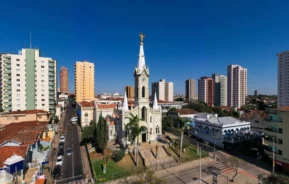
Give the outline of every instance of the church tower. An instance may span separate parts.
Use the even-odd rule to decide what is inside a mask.
[[[134,72],[135,84],[135,102],[141,109],[144,105],[147,108],[149,105],[149,70],[146,65],[145,62],[144,50],[143,45],[144,45],[143,40],[145,36],[142,33],[138,36],[140,36],[140,49],[139,51],[138,62]]]

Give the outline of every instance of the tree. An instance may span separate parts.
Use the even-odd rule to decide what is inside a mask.
[[[181,134],[180,135],[180,148],[179,157],[183,156],[182,155],[183,144],[184,130],[185,122],[183,118],[179,117],[178,120],[178,126]]]
[[[126,126],[126,131],[127,129],[129,133],[128,137],[129,141],[131,141],[132,144],[136,144],[137,146],[136,145],[134,149],[135,151],[136,164],[138,167],[138,152],[139,136],[141,133],[146,131],[147,130],[146,127],[143,126],[139,127],[139,119],[137,115],[134,116],[131,112],[130,117],[128,117],[126,118],[130,120]]]
[[[117,150],[113,151],[113,152],[111,156],[112,159],[116,162],[118,162],[124,157],[125,153],[121,150]]]
[[[82,141],[87,142],[89,142],[94,138],[96,129],[95,125],[92,124],[92,125],[84,127],[82,132],[81,137]]]
[[[97,148],[103,153],[101,154],[105,154],[105,150],[107,146],[108,136],[108,126],[105,120],[102,116],[102,114],[100,114],[98,123],[96,127],[96,142]]]
[[[228,165],[229,165],[234,168],[235,168],[235,174],[232,178],[231,181],[234,181],[234,178],[237,176],[238,172],[238,168],[240,164],[240,160],[236,157],[232,156],[231,157],[227,159],[228,163]]]
[[[176,107],[172,107],[167,111],[170,112],[176,112],[177,108],[176,110]]]
[[[258,179],[262,181],[263,183],[264,184],[273,184],[271,183],[278,184],[287,184],[289,183],[289,179],[288,177],[274,174],[269,175],[268,177],[258,176]]]

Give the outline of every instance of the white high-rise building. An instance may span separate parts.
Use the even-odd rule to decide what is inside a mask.
[[[228,92],[228,106],[233,107],[240,108],[241,106],[245,105],[247,94],[247,69],[242,67],[238,65],[229,65],[228,68],[228,86],[227,84]]]
[[[51,58],[40,57],[40,49],[23,49],[17,54],[1,54],[0,58],[1,68],[1,73],[0,78],[1,86],[0,90],[1,106],[5,112],[9,111],[26,110],[33,110],[37,109],[46,111],[55,112],[56,94],[56,61]]]
[[[278,99],[277,104],[279,108],[281,108],[289,105],[289,51],[285,51],[277,54],[278,58],[278,90],[277,95],[278,93]]]
[[[152,85],[152,94],[157,94],[157,97],[159,100],[173,102],[174,92],[173,82],[166,82],[165,79],[161,79],[161,80],[157,82],[153,82]]]
[[[187,79],[185,83],[186,85],[186,99],[189,101],[193,100],[197,100],[196,87],[196,81],[194,79],[190,78],[188,79]]]
[[[214,90],[215,95],[214,98],[214,105],[217,106],[227,106],[227,76],[217,74],[213,74],[212,77],[214,80],[215,85]]]

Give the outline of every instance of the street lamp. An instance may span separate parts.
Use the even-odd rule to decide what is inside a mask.
[[[251,150],[253,150],[257,152],[257,167],[258,165],[258,161],[259,153],[258,148],[251,148]]]

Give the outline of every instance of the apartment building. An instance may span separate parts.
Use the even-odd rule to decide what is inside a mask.
[[[185,83],[186,83],[186,98],[188,101],[195,100],[196,100],[196,81],[194,79],[190,78],[188,79],[187,79]]]
[[[75,90],[76,102],[89,101],[94,100],[95,96],[94,87],[94,63],[86,62],[88,61],[82,61],[84,62],[77,61],[75,65]]]
[[[157,99],[162,101],[166,101],[173,102],[174,89],[174,85],[173,82],[166,82],[165,79],[161,79],[161,80],[157,82],[153,82],[152,85],[152,95],[157,94]]]
[[[277,54],[278,60],[278,97],[277,106],[280,108],[289,105],[289,51],[285,51]]]
[[[263,131],[264,135],[264,153],[268,155],[272,160],[273,158],[273,152],[274,150],[275,163],[275,167],[280,169],[287,173],[289,173],[289,148],[288,150],[289,144],[289,106],[286,106],[281,108],[275,109],[270,109],[266,111],[269,115],[267,119],[266,119],[269,125],[269,127],[264,129]]]
[[[56,61],[51,58],[41,57],[39,49],[23,49],[17,54],[3,54],[0,56],[1,70],[0,80],[1,84],[0,93],[1,105],[2,109],[6,112],[13,111],[36,110],[34,109],[49,111],[53,114],[55,112],[56,92],[56,78]]]
[[[61,67],[60,72],[60,92],[68,93],[69,89],[68,88],[68,69],[65,67]]]
[[[229,65],[228,68],[228,81],[227,86],[228,92],[228,106],[233,107],[239,108],[244,105],[245,105],[247,94],[247,69],[242,67],[243,66],[235,65]]]
[[[214,104],[214,79],[210,77],[201,77],[198,81],[198,100],[201,101],[206,102],[209,106],[213,106]]]
[[[131,98],[134,99],[134,87],[132,86],[125,86],[125,90],[124,90],[126,93],[127,94],[127,98]]]
[[[213,74],[212,77],[214,80],[214,105],[217,106],[227,106],[227,77],[223,75],[215,74]]]

